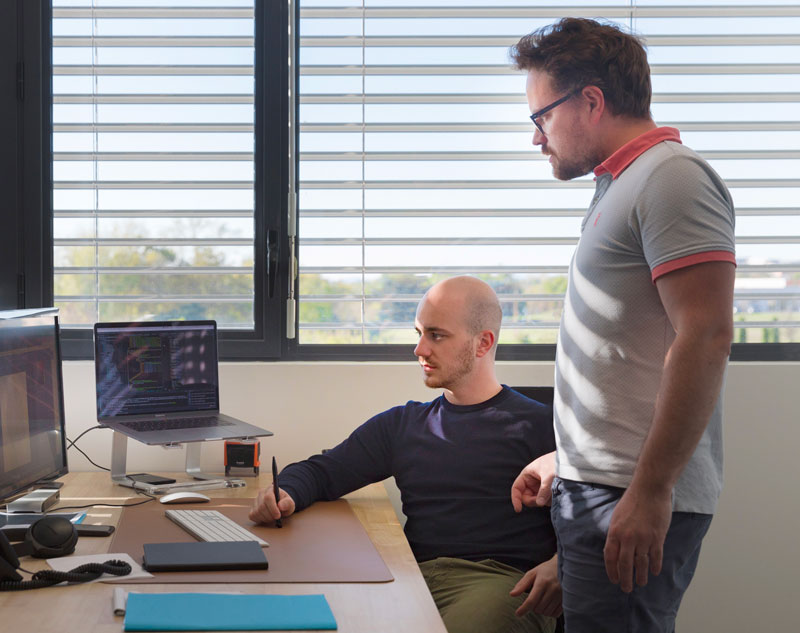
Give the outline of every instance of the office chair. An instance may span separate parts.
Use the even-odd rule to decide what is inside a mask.
[[[554,396],[554,388],[549,386],[515,386],[511,388],[527,397],[552,407]],[[562,614],[557,620],[555,633],[564,633],[564,619]]]
[[[516,391],[527,397],[538,401],[544,404],[552,406],[554,398],[554,388],[550,386],[512,386],[511,388]]]

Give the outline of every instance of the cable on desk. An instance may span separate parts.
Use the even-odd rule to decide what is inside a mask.
[[[138,506],[148,503],[157,499],[158,497],[150,494],[138,489],[134,488],[132,489],[138,494],[148,498],[145,500],[134,503],[124,504],[95,503],[79,506],[64,506],[51,508],[46,512],[51,512],[67,510],[85,509],[100,506],[104,507],[121,508]],[[132,481],[134,481],[130,476],[126,475],[126,477]]]
[[[67,572],[63,572],[47,569],[35,572],[30,580],[24,581],[5,580],[0,582],[0,591],[16,591],[48,587],[62,582],[79,583],[95,580],[105,573],[117,576],[124,576],[131,573],[131,566],[126,562],[119,560],[109,560],[104,563],[88,563],[77,567]]]
[[[148,503],[157,499],[157,497],[144,492],[140,490],[134,489],[136,493],[148,497],[146,500],[128,504],[93,503],[91,504],[79,506],[64,506],[51,508],[46,512],[53,512],[67,510],[73,510],[91,508],[100,506],[101,507],[121,508],[139,506]]]
[[[148,494],[134,487],[134,491],[138,494],[148,497],[147,500],[129,504],[118,504],[96,503],[80,506],[64,506],[56,508],[50,508],[50,512],[63,510],[84,509],[98,506],[109,507],[119,507],[121,508],[141,505],[147,503],[156,499],[157,497]],[[78,440],[90,431],[97,429],[109,428],[102,425],[96,425],[85,430],[81,433],[73,440],[68,439],[67,450],[74,448],[84,456],[90,464],[103,471],[110,472],[110,469],[97,464],[81,449],[76,444]],[[135,483],[131,475],[125,475],[126,478]]]

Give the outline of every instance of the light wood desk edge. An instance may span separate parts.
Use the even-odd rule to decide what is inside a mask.
[[[340,632],[403,632],[446,633],[445,629],[382,484],[372,484],[346,497],[395,579],[388,583],[278,583],[227,585],[198,584],[122,585],[127,590],[154,592],[181,592],[238,591],[246,593],[298,594],[323,593],[332,607]],[[87,585],[51,588],[0,594],[0,614],[7,630],[28,630],[40,633],[60,633],[68,631],[118,632],[122,630],[122,617],[113,615],[111,607],[112,583],[95,583]],[[130,489],[112,484],[107,473],[71,473],[65,476],[59,506],[99,503],[130,503],[134,497]],[[270,484],[270,474],[247,479],[247,488],[203,491],[209,497],[253,498],[259,487]],[[97,507],[87,510],[86,523],[116,524],[121,510]],[[107,552],[110,538],[82,537],[75,553],[86,554]],[[25,556],[21,561],[22,567],[32,570],[47,568],[45,562]]]

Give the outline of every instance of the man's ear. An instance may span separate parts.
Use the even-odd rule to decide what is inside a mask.
[[[483,330],[477,335],[478,341],[476,352],[476,356],[480,358],[486,355],[490,351],[491,351],[495,343],[495,334],[490,330]]]
[[[588,104],[590,111],[590,116],[593,123],[597,122],[605,111],[605,101],[604,94],[599,87],[593,85],[589,85],[582,88],[581,95]]]

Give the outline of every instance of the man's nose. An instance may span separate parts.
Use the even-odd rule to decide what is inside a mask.
[[[418,357],[423,357],[427,356],[428,352],[427,346],[424,343],[423,339],[420,339],[415,347],[414,351],[414,355]]]
[[[535,146],[543,145],[547,136],[541,132],[538,128],[536,128],[533,135],[532,144]]]

